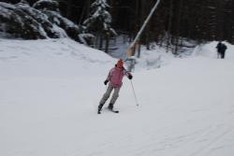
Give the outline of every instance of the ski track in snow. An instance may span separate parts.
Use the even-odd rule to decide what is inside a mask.
[[[190,58],[163,60],[164,65],[160,68],[151,70],[145,70],[137,68],[133,78],[134,85],[140,106],[136,106],[130,82],[125,78],[120,92],[120,96],[115,106],[121,112],[117,114],[105,110],[98,116],[97,107],[99,101],[106,89],[103,83],[109,69],[117,61],[104,54],[99,56],[100,52],[68,40],[51,40],[27,41],[23,44],[19,41],[12,42],[13,46],[9,44],[9,40],[0,40],[1,47],[0,56],[0,155],[9,156],[118,156],[208,156],[233,156],[234,152],[234,96],[234,70],[233,55],[229,54],[227,60],[218,60],[210,54],[199,55]],[[205,46],[206,52],[212,52],[214,45]],[[103,107],[107,107],[108,103]]]

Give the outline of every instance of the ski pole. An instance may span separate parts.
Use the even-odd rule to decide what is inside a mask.
[[[133,92],[135,98],[136,106],[140,106],[139,105],[136,95],[135,90],[133,85],[132,80],[130,80]]]

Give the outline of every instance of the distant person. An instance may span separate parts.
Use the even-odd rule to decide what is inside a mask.
[[[220,41],[220,43],[219,41],[216,47],[217,49],[217,58],[225,59],[223,58],[225,58],[225,54],[227,47],[227,46]]]
[[[108,84],[108,87],[100,102],[99,103],[98,110],[98,114],[100,114],[103,106],[107,100],[109,98],[112,91],[114,88],[114,92],[111,99],[109,104],[108,109],[116,113],[118,113],[118,111],[114,111],[113,108],[114,105],[116,101],[119,96],[119,92],[122,85],[122,80],[124,76],[127,76],[130,80],[133,77],[130,72],[126,71],[126,70],[123,66],[123,62],[120,58],[115,66],[115,67],[110,70],[108,75],[104,83],[106,85]],[[109,82],[109,84],[107,83]]]

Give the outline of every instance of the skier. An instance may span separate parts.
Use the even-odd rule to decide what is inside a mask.
[[[225,52],[227,48],[227,46],[220,41],[220,43],[219,41],[216,47],[217,49],[217,54],[218,56],[217,55],[218,58],[221,57],[221,59],[224,59],[225,55]]]
[[[115,66],[115,67],[110,70],[106,80],[105,79],[104,83],[106,86],[109,81],[109,83],[108,87],[105,93],[99,103],[98,110],[98,114],[100,114],[103,106],[107,100],[109,98],[112,91],[114,88],[114,92],[111,99],[109,104],[108,109],[116,113],[118,113],[118,111],[114,111],[113,108],[114,105],[116,101],[119,96],[119,92],[122,85],[122,82],[123,76],[127,76],[130,79],[134,78],[133,77],[130,72],[127,71],[123,66],[123,60],[121,59],[120,58]]]

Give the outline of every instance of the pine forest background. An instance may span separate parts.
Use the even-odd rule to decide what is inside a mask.
[[[183,40],[193,40],[199,43],[214,40],[224,40],[234,44],[234,4],[233,0],[161,0],[159,5],[146,27],[140,38],[140,43],[146,45],[150,48],[150,42],[155,42],[160,45],[164,45],[169,47],[174,46],[174,54],[183,45]],[[123,35],[127,36],[127,41],[133,40],[147,16],[157,0],[106,0],[109,6],[108,11],[111,16],[111,28],[119,35]],[[91,9],[91,4],[96,0],[57,0],[61,14],[78,25],[82,25],[87,18],[90,17]],[[19,2],[21,0],[0,0],[0,2],[5,2],[14,4]],[[31,5],[38,0],[27,0]],[[115,38],[115,35],[111,36],[107,36],[111,38],[109,39]],[[109,41],[105,35],[103,38]],[[100,49],[104,47],[99,47]]]

